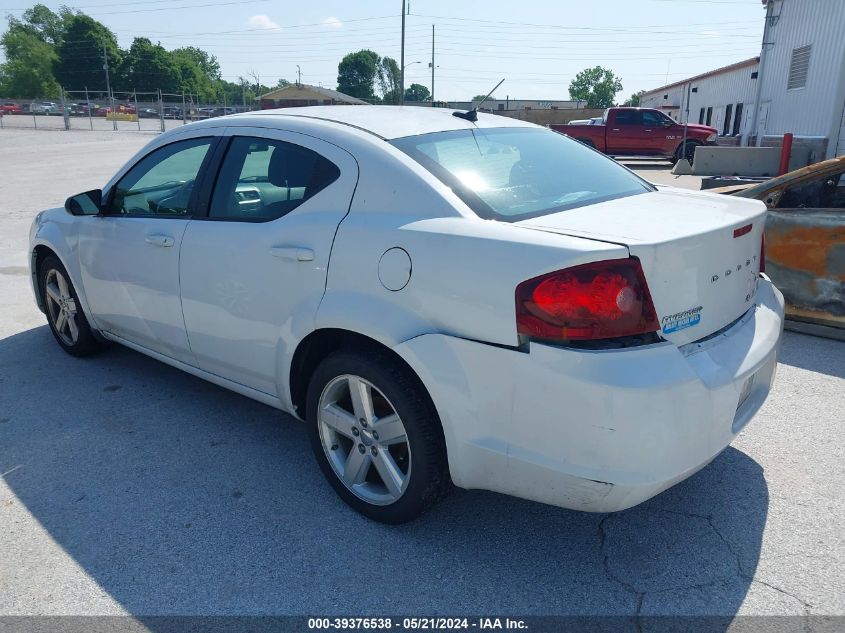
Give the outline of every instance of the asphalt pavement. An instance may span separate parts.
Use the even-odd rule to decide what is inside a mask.
[[[39,209],[60,204],[67,195],[99,186],[152,136],[144,133],[23,131],[0,129],[0,459],[0,615],[340,614],[741,615],[845,616],[845,343],[786,333],[775,388],[763,409],[729,448],[698,474],[635,509],[609,515],[574,512],[482,491],[457,491],[413,524],[391,527],[373,523],[349,510],[326,484],[311,454],[302,422],[117,345],[95,357],[77,360],[59,350],[32,298],[27,275],[27,230]]]

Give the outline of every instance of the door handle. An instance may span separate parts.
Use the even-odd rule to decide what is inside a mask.
[[[170,236],[158,234],[152,235],[147,235],[145,239],[147,243],[155,246],[164,247],[172,247],[175,242],[174,238]]]
[[[285,261],[300,261],[298,262],[311,261],[314,259],[314,251],[308,248],[302,247],[297,247],[293,246],[289,247],[277,246],[270,249],[271,254],[276,257]]]
[[[653,132],[653,130],[651,129],[645,129],[644,132]]]
[[[618,128],[614,128],[610,131],[620,131],[620,129]]]

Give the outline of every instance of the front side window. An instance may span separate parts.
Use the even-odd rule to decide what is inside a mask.
[[[612,160],[561,134],[543,129],[496,128],[449,131],[395,139],[392,143],[427,169],[448,186],[480,217],[511,222],[655,190],[652,186]]]
[[[665,122],[670,121],[670,119],[658,112],[645,111],[642,113],[643,119],[643,125],[650,127],[656,127],[661,125]]]
[[[281,141],[247,137],[234,137],[227,152],[217,181],[208,217],[248,221],[269,221],[287,214],[336,180],[340,174],[338,167],[319,154],[301,146]]]
[[[195,182],[212,142],[211,138],[198,138],[173,143],[154,151],[142,159],[131,168],[116,185],[108,207],[111,214],[173,216],[184,216],[189,214],[189,203]]]

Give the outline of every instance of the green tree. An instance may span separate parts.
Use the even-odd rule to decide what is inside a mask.
[[[196,94],[202,102],[214,100],[220,90],[217,83],[220,79],[220,69],[219,64],[214,56],[196,47],[186,47],[173,50],[171,54],[179,73],[180,90],[192,94]]]
[[[628,106],[633,106],[635,107],[640,106],[641,98],[645,91],[638,91],[640,92],[633,93],[630,98],[625,101],[623,105]]]
[[[261,84],[252,83],[243,77],[239,77],[237,82],[232,82],[221,79],[215,82],[215,86],[216,92],[214,98],[207,101],[225,102],[228,105],[235,107],[257,108],[259,105],[255,99],[261,95],[269,92],[283,86],[283,85],[277,85],[272,87]],[[290,84],[285,80],[280,78],[279,83],[284,82],[284,85]]]
[[[104,48],[108,61],[110,72],[120,67],[121,55],[114,34],[103,24],[84,14],[75,14],[68,21],[63,40],[56,46],[55,51],[57,59],[52,66],[56,80],[67,90],[81,90],[85,88],[94,91],[105,91],[106,87],[105,73],[103,69],[104,61]]]
[[[120,77],[119,84],[123,91],[152,92],[159,90],[165,93],[175,94],[182,91],[182,80],[179,66],[174,56],[159,44],[153,44],[149,39],[138,37],[133,40],[131,47],[125,54],[119,72]]]
[[[431,95],[428,88],[418,83],[412,83],[405,91],[405,101],[420,102],[431,100]]]
[[[472,97],[471,101],[480,101],[486,98],[488,96],[485,94],[481,94],[473,97]],[[494,100],[497,98],[493,95],[490,95],[490,96],[488,100]]]
[[[347,54],[338,65],[338,91],[362,99],[375,100],[375,84],[379,66],[380,56],[373,51],[364,49],[356,52]]]
[[[596,66],[579,72],[570,84],[569,89],[570,98],[581,101],[586,101],[589,108],[604,108],[611,107],[615,101],[615,96],[622,88],[622,83],[611,71],[600,66]]]
[[[0,95],[11,98],[33,98],[56,97],[59,93],[59,86],[53,75],[53,64],[56,58],[52,46],[34,34],[22,29],[10,28],[2,37],[1,41],[7,61],[0,66]]]
[[[24,12],[20,20],[9,15],[9,29],[21,28],[36,35],[43,41],[52,45],[57,45],[63,40],[64,34],[75,14],[69,7],[61,7],[57,14],[43,4],[37,4]]]
[[[24,12],[20,19],[8,16],[8,28],[0,39],[0,45],[5,53],[6,63],[0,66],[0,93],[6,96],[19,98],[52,97],[59,96],[59,87],[53,75],[53,64],[56,58],[53,47],[63,39],[66,26],[74,14],[68,8],[63,8],[56,14],[43,4],[37,4]]]
[[[201,49],[192,46],[173,49],[172,54],[176,57],[182,57],[193,60],[204,74],[212,81],[220,78],[220,65],[216,57]]]
[[[383,103],[396,105],[400,103],[401,87],[401,73],[398,64],[395,59],[388,57],[384,57],[379,60],[377,72],[377,77]]]

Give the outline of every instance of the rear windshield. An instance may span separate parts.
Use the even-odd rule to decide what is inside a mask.
[[[427,169],[448,186],[480,217],[512,222],[655,190],[652,186],[611,159],[563,135],[546,129],[488,128],[433,133],[396,139],[392,143]]]

